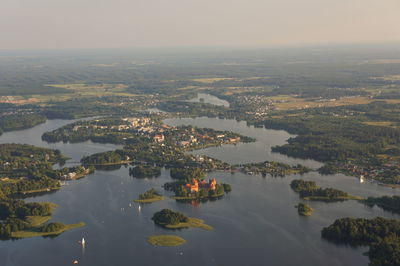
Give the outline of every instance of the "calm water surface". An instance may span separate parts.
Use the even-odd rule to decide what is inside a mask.
[[[224,100],[210,94],[200,93],[199,94],[198,92],[197,97],[194,98],[189,100],[188,102],[202,102],[211,104],[219,106],[223,106],[228,107],[230,106],[228,101]]]
[[[85,227],[66,232],[55,238],[36,238],[11,241],[0,241],[0,266],[72,265],[73,260],[78,260],[80,265],[101,266],[140,265],[282,265],[367,265],[369,259],[361,254],[367,249],[334,245],[320,238],[320,230],[338,218],[347,216],[372,218],[378,216],[400,218],[378,208],[368,208],[354,201],[330,204],[317,202],[309,203],[315,210],[313,216],[306,218],[298,216],[294,205],[300,201],[298,195],[289,188],[290,181],[298,176],[275,178],[216,172],[209,175],[232,185],[233,191],[220,200],[197,205],[178,203],[170,199],[148,205],[142,205],[141,212],[133,201],[142,192],[152,187],[163,193],[162,185],[170,180],[168,171],[163,169],[161,177],[149,179],[136,179],[129,177],[127,168],[123,167],[114,171],[98,171],[84,179],[70,182],[59,191],[51,194],[29,199],[33,201],[51,201],[59,205],[53,216],[53,220],[66,223],[87,222]],[[201,151],[227,161],[236,163],[252,161],[277,160],[296,163],[300,161],[270,152],[270,146],[283,144],[290,135],[284,132],[249,127],[237,121],[200,118],[192,120],[167,120],[172,124],[192,124],[220,129],[233,129],[237,132],[257,138],[258,145],[246,143]],[[0,142],[28,143],[40,146],[59,149],[75,161],[86,155],[116,148],[116,146],[88,142],[77,144],[47,144],[39,139],[41,134],[70,122],[63,120],[51,120],[32,129],[3,134],[0,138]],[[316,182],[322,186],[333,186],[359,196],[400,194],[398,191],[368,183],[360,184],[357,179],[341,175],[321,176],[315,172],[302,177]],[[189,229],[171,232],[154,225],[150,218],[153,213],[163,208],[169,208],[183,212],[190,216],[204,219],[214,230]],[[178,235],[188,240],[185,245],[178,247],[154,247],[146,243],[145,236],[170,233]],[[87,242],[84,250],[78,242],[83,236]],[[317,167],[317,162],[307,161]]]

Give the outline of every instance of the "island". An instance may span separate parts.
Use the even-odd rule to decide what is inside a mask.
[[[303,203],[300,203],[294,207],[297,208],[298,212],[299,215],[304,216],[311,216],[313,212],[313,209],[308,205]]]
[[[155,213],[152,218],[155,224],[168,229],[180,229],[193,227],[196,228],[200,228],[206,230],[211,230],[214,228],[210,226],[206,224],[205,224],[203,220],[195,218],[190,218],[179,212],[175,212],[171,210],[167,209],[164,209],[160,211]]]
[[[154,188],[153,188],[149,190],[141,194],[140,194],[138,199],[134,200],[134,202],[141,203],[151,203],[159,201],[164,200],[164,197],[157,192]]]
[[[172,235],[155,235],[153,236],[148,236],[146,239],[148,243],[154,246],[173,247],[182,245],[186,243],[186,240],[178,236]]]
[[[355,246],[362,246],[369,245],[369,252],[365,253],[369,256],[370,261],[370,265],[400,265],[400,221],[398,220],[378,217],[373,219],[353,218],[344,218],[338,219],[331,225],[322,229],[321,233],[321,237],[337,244],[349,244]]]
[[[232,189],[229,184],[218,184],[216,178],[213,178],[208,181],[204,178],[206,174],[201,168],[195,167],[187,167],[185,168],[174,168],[170,170],[170,174],[172,179],[177,179],[176,181],[168,182],[163,185],[164,189],[168,191],[173,191],[175,194],[175,196],[171,198],[181,201],[190,201],[197,200],[206,201],[210,199],[218,199],[222,197],[227,193],[229,193]]]
[[[307,181],[300,179],[296,179],[291,182],[290,186],[294,191],[299,193],[301,198],[307,200],[323,201],[330,202],[349,200],[362,200],[361,197],[351,195],[346,192],[332,188],[322,188],[316,185],[315,181]]]

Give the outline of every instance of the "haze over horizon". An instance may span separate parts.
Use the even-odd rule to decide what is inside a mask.
[[[136,0],[79,0],[3,0],[0,12],[0,49],[37,49],[104,48],[163,47],[196,46],[285,46],[315,44],[331,44],[377,42],[400,42],[400,0],[346,0],[328,1],[306,0],[301,1],[287,0],[250,0],[246,1],[232,0],[204,1],[182,0],[161,1],[157,0],[140,1]]]

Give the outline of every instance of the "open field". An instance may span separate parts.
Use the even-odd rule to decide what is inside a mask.
[[[399,126],[396,125],[396,123],[389,121],[367,121],[365,122],[361,122],[364,124],[374,126],[375,126],[392,127],[394,128]]]
[[[319,101],[313,101],[310,99],[287,97],[278,96],[278,98],[272,97],[270,98],[275,100],[284,101],[279,103],[274,104],[278,111],[279,110],[305,109],[321,107],[333,107],[338,106],[353,105],[368,104],[374,101],[384,101],[390,103],[400,103],[400,99],[386,99],[382,100],[376,99],[371,99],[368,97],[343,97],[337,100]]]
[[[33,95],[29,98],[37,102],[44,103],[50,101],[64,101],[68,100],[72,98],[81,97],[91,97],[114,96],[134,96],[134,95],[125,91],[128,85],[122,84],[106,84],[92,85],[82,83],[78,83],[74,84],[48,84],[45,86],[59,88],[64,88],[71,91],[71,93],[64,94],[50,95]]]

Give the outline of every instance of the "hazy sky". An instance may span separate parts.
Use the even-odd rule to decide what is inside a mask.
[[[386,41],[400,41],[400,0],[0,0],[0,49],[27,48],[107,48],[156,46],[265,46],[334,43],[344,43]]]

